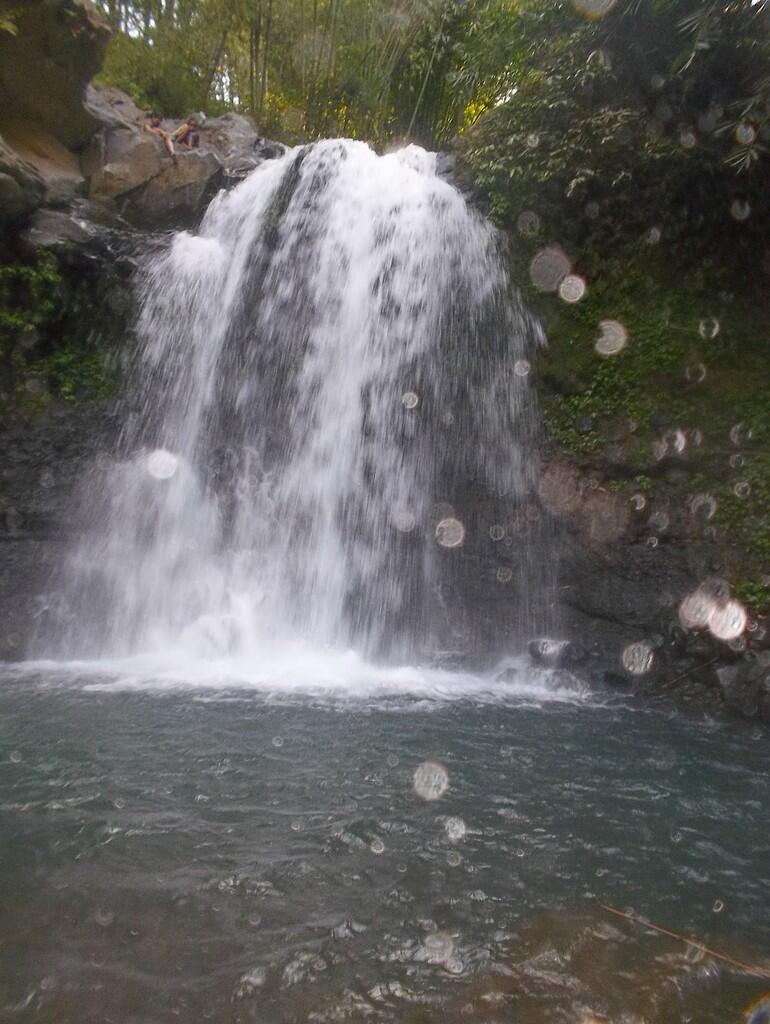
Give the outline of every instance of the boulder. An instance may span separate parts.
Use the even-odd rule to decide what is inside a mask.
[[[18,120],[0,122],[0,130],[5,141],[19,157],[36,170],[43,184],[45,202],[54,205],[65,203],[85,191],[85,183],[77,157],[66,148],[52,135],[33,124]]]
[[[86,143],[98,126],[98,122],[82,103],[87,83],[100,68],[110,33],[109,25],[89,0],[29,0],[16,8],[17,34],[0,33],[0,109],[13,112],[15,117],[42,130],[67,148],[76,149]]]
[[[160,140],[148,133],[129,128],[120,128],[108,133],[91,144],[84,160],[86,170],[93,168],[89,178],[89,196],[98,199],[114,199],[136,190],[147,183],[161,172],[165,151]],[[97,146],[102,150],[98,157],[94,151]],[[167,154],[164,158],[171,164]]]
[[[554,640],[546,638],[540,638],[529,641],[527,648],[529,655],[535,663],[554,668],[559,667],[574,667],[582,664],[587,660],[588,652],[578,644],[567,640]]]
[[[21,248],[28,253],[41,248],[59,252],[87,246],[96,237],[97,229],[90,222],[75,217],[64,211],[45,209],[39,209],[34,213],[30,222],[20,236]]]
[[[128,95],[115,87],[105,86],[97,86],[90,82],[86,89],[84,103],[86,109],[97,122],[102,129],[131,128],[141,128],[145,121],[146,116]]]
[[[158,230],[193,226],[201,216],[207,204],[221,185],[223,178],[222,164],[214,153],[194,152],[179,154],[176,164],[169,164],[147,182],[144,187],[126,196],[120,214],[132,224],[138,227]]]
[[[12,149],[0,134],[0,221],[20,219],[42,203],[45,192],[45,186],[42,178],[36,168]]]

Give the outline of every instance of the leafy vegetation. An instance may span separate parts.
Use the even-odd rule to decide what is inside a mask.
[[[105,348],[94,317],[94,281],[87,277],[67,280],[53,255],[43,253],[31,262],[17,262],[0,267],[0,412],[41,409],[53,398],[69,403],[106,397],[115,389],[116,373],[105,365]]]

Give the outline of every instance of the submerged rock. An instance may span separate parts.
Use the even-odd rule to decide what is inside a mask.
[[[588,656],[586,651],[578,644],[568,640],[553,640],[545,638],[530,640],[526,648],[532,660],[539,664],[549,667],[572,667],[584,664]]]

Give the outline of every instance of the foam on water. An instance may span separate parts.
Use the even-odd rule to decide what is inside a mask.
[[[246,690],[274,698],[304,698],[316,696],[353,702],[395,698],[434,703],[469,700],[479,703],[581,702],[588,697],[587,687],[568,673],[537,669],[524,658],[507,660],[504,666],[485,674],[417,666],[380,666],[367,662],[356,651],[317,651],[299,643],[252,658],[195,659],[184,649],[169,649],[163,653],[110,659],[57,661],[45,659],[1,667],[6,677],[59,686],[73,685],[91,692],[146,691],[153,694],[169,691],[204,691],[212,696]]]

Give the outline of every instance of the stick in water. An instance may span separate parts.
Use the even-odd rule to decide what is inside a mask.
[[[599,906],[611,913],[670,937],[674,938],[702,951],[711,956],[728,963],[744,972],[763,978],[770,978],[770,969],[763,967],[743,963],[726,954],[712,949],[687,936],[654,924],[629,912],[623,911],[600,902]]]

